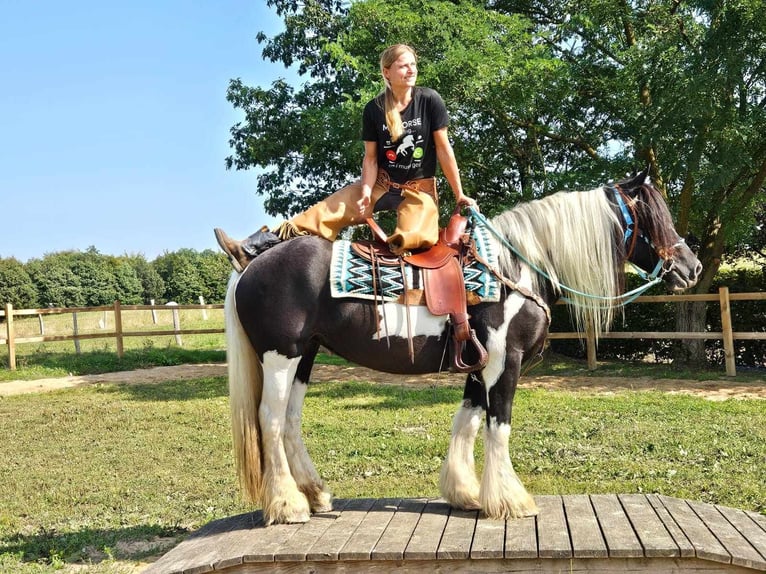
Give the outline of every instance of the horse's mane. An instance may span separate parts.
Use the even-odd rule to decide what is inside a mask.
[[[559,192],[541,199],[521,204],[495,217],[491,223],[527,260],[547,275],[556,294],[567,297],[571,302],[570,309],[578,329],[582,331],[588,323],[592,324],[597,336],[612,323],[616,306],[610,301],[585,296],[561,289],[561,284],[579,292],[600,297],[612,297],[621,293],[624,283],[624,251],[620,223],[601,187],[590,191],[576,192]],[[518,274],[518,259],[509,249],[500,249],[499,265],[503,274],[512,278]],[[546,280],[539,272],[533,272],[533,288],[540,293]]]

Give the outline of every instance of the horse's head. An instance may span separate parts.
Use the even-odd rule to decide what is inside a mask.
[[[678,292],[693,287],[699,279],[702,269],[702,265],[693,252],[675,230],[669,210],[663,197],[647,178],[647,172],[643,171],[635,177],[620,182],[614,186],[614,199],[618,207],[623,227],[626,258],[652,277],[658,276],[663,280],[670,291]]]

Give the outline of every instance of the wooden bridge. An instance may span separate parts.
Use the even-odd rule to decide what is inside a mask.
[[[569,495],[536,497],[540,512],[538,517],[505,521],[487,520],[474,511],[453,511],[444,501],[421,499],[367,499],[335,500],[333,511],[313,516],[308,523],[264,527],[260,511],[218,520],[206,525],[145,570],[145,574],[257,573],[396,572],[405,574],[427,572],[548,573],[593,572],[712,573],[716,572],[741,573],[766,570],[766,516],[747,511],[655,495]]]

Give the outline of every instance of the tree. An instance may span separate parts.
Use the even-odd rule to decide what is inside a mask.
[[[143,255],[132,255],[124,257],[125,261],[133,268],[141,285],[141,302],[147,304],[154,299],[158,303],[163,297],[165,290],[165,283],[153,264],[148,262]]]
[[[10,258],[0,258],[0,307],[3,307],[6,303],[10,303],[16,308],[36,308],[38,304],[36,289],[31,278],[21,262],[12,257]]]
[[[154,266],[165,285],[165,292],[162,297],[167,301],[173,301],[180,304],[197,304],[199,296],[205,291],[204,281],[200,272],[199,255],[194,249],[181,249],[175,252],[167,252],[155,259]]]
[[[442,92],[452,116],[451,132],[466,188],[488,212],[560,189],[593,187],[646,164],[677,215],[679,232],[698,236],[704,273],[695,291],[707,292],[725,252],[752,236],[759,194],[763,194],[766,166],[766,16],[761,0],[730,0],[726,2],[659,0],[496,0],[491,3],[468,0],[361,0],[348,5],[330,0],[268,0],[286,22],[286,31],[272,38],[258,35],[266,58],[298,67],[309,79],[299,90],[278,81],[268,90],[249,88],[234,79],[227,97],[246,117],[232,129],[233,154],[227,161],[230,168],[264,167],[259,183],[269,213],[289,216],[358,175],[361,147],[357,141],[362,105],[380,88],[376,57],[384,46],[400,41],[412,44],[421,54],[421,82]],[[682,331],[705,330],[704,305],[686,304],[678,314],[677,328]],[[702,342],[686,342],[678,359],[704,362]]]
[[[80,282],[80,277],[73,272],[72,260],[75,252],[68,251],[47,254],[41,259],[33,259],[26,263],[27,270],[35,285],[38,293],[38,299],[40,304],[47,307],[65,307],[84,306],[85,304]]]

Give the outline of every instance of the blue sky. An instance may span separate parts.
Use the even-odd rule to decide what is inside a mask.
[[[281,65],[264,62],[255,35],[261,30],[271,36],[281,29],[281,21],[261,0],[165,1],[136,0],[129,2],[34,0],[25,1],[0,0],[0,256],[26,261],[54,251],[95,249],[107,255],[142,254],[150,261],[167,250],[217,248],[212,230],[217,225],[239,237],[276,220],[265,215],[252,171],[226,171],[224,160],[229,153],[229,128],[243,117],[224,99],[229,79],[241,77],[246,84],[267,86],[278,77],[296,78]]]

